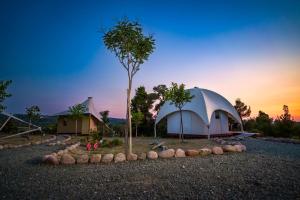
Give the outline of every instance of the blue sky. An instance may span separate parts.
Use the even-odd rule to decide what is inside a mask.
[[[135,77],[134,86],[145,85],[149,92],[153,86],[163,83],[168,85],[173,81],[186,84],[188,88],[196,86],[215,90],[233,102],[238,97],[254,107],[254,113],[261,109],[274,115],[280,113],[282,104],[289,104],[300,117],[300,107],[297,93],[300,92],[298,85],[300,46],[300,1],[167,1],[13,1],[0,1],[0,65],[1,69],[0,78],[14,80],[10,90],[13,96],[5,102],[9,112],[24,112],[25,108],[31,105],[39,105],[45,114],[52,114],[65,109],[69,106],[84,100],[88,96],[93,96],[98,110],[110,109],[112,117],[125,117],[126,74],[112,53],[106,50],[101,38],[102,31],[110,28],[121,18],[125,16],[132,20],[138,20],[143,26],[146,34],[153,34],[156,40],[156,49]],[[277,81],[279,89],[274,89]],[[282,95],[287,98],[277,98]]]

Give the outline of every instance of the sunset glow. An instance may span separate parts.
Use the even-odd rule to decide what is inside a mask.
[[[0,62],[1,70],[0,79],[14,81],[9,90],[14,95],[5,102],[9,112],[22,113],[26,106],[35,104],[40,106],[43,113],[52,114],[64,110],[69,106],[84,100],[89,96],[93,96],[98,110],[110,110],[111,117],[125,117],[127,78],[125,72],[114,56],[104,46],[99,29],[110,27],[121,17],[127,16],[131,19],[138,19],[145,28],[145,32],[153,34],[156,41],[156,49],[135,77],[134,89],[143,84],[149,92],[158,84],[165,84],[169,86],[171,82],[184,83],[188,88],[195,87],[210,89],[224,96],[233,104],[236,98],[241,98],[242,101],[251,106],[253,118],[260,109],[274,118],[282,113],[282,105],[288,105],[291,113],[295,120],[300,121],[300,25],[299,2],[293,1],[295,5],[277,1],[270,5],[266,1],[258,6],[246,1],[212,4],[194,1],[184,4],[179,1],[167,1],[148,4],[143,1],[127,3],[118,0],[118,8],[115,1],[104,1],[83,5],[76,3],[69,5],[51,1],[42,3],[16,7],[12,4],[0,3],[1,18],[0,22],[2,29],[0,36]],[[147,4],[148,10],[140,9]]]

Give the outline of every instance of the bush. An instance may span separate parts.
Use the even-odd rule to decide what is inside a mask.
[[[111,141],[111,142],[113,146],[118,146],[123,144],[123,141],[117,138],[116,138]]]
[[[93,141],[100,141],[102,138],[101,134],[99,133],[101,132],[92,132],[92,137]]]
[[[117,138],[116,138],[112,140],[110,140],[104,139],[101,144],[101,147],[108,147],[110,148],[115,146],[119,146],[123,144],[123,141]]]

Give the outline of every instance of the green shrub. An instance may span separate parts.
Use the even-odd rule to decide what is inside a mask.
[[[116,138],[111,141],[111,142],[113,146],[118,146],[123,144],[123,141],[117,138]]]

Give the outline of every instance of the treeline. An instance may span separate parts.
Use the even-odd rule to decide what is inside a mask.
[[[138,87],[135,91],[135,95],[132,99],[131,105],[132,117],[133,126],[133,130],[136,131],[134,135],[138,135],[138,136],[142,135],[145,136],[153,136],[154,130],[154,128],[155,118],[161,106],[164,104],[165,100],[165,94],[167,90],[167,86],[165,85],[159,85],[154,87],[153,86],[152,92],[147,92],[144,86],[142,86]]]
[[[259,111],[258,116],[255,118],[251,118],[247,120],[244,120],[244,129],[249,132],[253,132],[260,133],[264,136],[283,137],[287,137],[300,138],[300,123],[295,121],[294,120],[289,111],[289,109],[287,105],[283,105],[283,114],[279,116],[275,119],[269,117],[269,115],[262,111]]]

